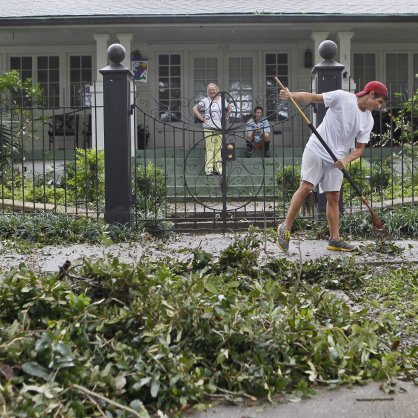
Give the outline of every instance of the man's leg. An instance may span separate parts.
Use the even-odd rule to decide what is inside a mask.
[[[339,201],[340,191],[335,191],[333,192],[327,192],[326,195],[327,200],[326,211],[329,228],[330,234],[330,239],[335,240],[339,240]]]
[[[278,245],[282,251],[287,252],[289,247],[290,236],[290,232],[295,219],[299,212],[301,208],[306,197],[313,191],[314,185],[306,181],[302,180],[298,189],[294,194],[291,200],[290,204],[285,221],[280,225],[278,227],[278,236],[277,241]]]
[[[327,203],[326,210],[330,234],[328,250],[337,251],[350,252],[355,250],[354,246],[345,241],[340,238],[339,229],[339,216],[340,212],[339,203],[340,192],[326,192]]]
[[[298,189],[294,194],[291,200],[290,204],[285,221],[283,223],[286,229],[290,231],[294,222],[294,221],[300,210],[306,197],[312,192],[314,188],[313,184],[306,181],[302,180]]]
[[[264,133],[263,139],[264,145],[264,156],[266,157],[270,157],[269,149],[270,147],[270,140],[269,133]]]
[[[246,157],[251,157],[253,148],[253,140],[254,136],[253,132],[249,132],[247,133],[246,146]]]

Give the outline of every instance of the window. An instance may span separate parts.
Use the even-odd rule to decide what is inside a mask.
[[[202,99],[207,96],[207,85],[210,83],[214,83],[218,84],[218,62],[217,58],[194,58],[193,64],[194,66],[193,73],[194,71],[194,88],[195,102],[197,103]]]
[[[32,57],[11,57],[10,60],[10,69],[19,71],[21,75],[21,77],[23,81],[27,79],[32,79]]]
[[[356,84],[356,92],[361,91],[368,82],[376,79],[376,57],[374,53],[357,53],[353,55],[353,77]]]
[[[70,56],[70,103],[72,107],[87,107],[91,105],[90,96],[90,86],[92,83],[92,56]]]
[[[408,80],[408,53],[387,53],[386,56],[386,81],[391,93],[402,93],[408,95],[409,88],[410,86]]]
[[[233,115],[234,115],[241,119],[243,118],[247,120],[251,117],[252,112],[253,92],[253,65],[251,57],[229,57],[229,92],[234,100],[233,105]]]
[[[19,70],[23,81],[30,78],[35,82],[38,82],[43,92],[43,102],[44,106],[55,107],[59,106],[59,56],[38,56],[35,61],[36,63],[36,70],[34,67],[32,57],[10,57],[10,70]]]
[[[22,80],[23,81],[30,79],[32,79],[32,57],[10,57],[10,70],[15,70],[19,72]],[[22,97],[16,93],[17,94],[12,94],[13,100],[23,106],[31,106],[32,102],[31,100],[25,97]]]
[[[280,99],[279,94],[279,90],[276,86],[274,79],[276,75],[284,85],[288,85],[288,54],[284,53],[267,53],[265,56],[265,75],[266,97],[266,114],[269,119],[284,119],[288,117],[287,110],[287,104]]]
[[[43,93],[43,100],[44,106],[55,108],[55,107],[59,107],[59,56],[37,56],[37,80],[42,89]]]
[[[160,54],[158,58],[158,78],[159,114],[160,120],[165,122],[174,121],[179,121],[181,118],[181,56],[178,54]]]

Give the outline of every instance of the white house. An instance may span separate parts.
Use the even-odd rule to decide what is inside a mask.
[[[180,0],[121,0],[117,1],[103,0],[22,0],[18,2],[3,0],[0,12],[0,72],[19,69],[24,77],[30,77],[44,88],[48,107],[87,105],[84,86],[97,82],[96,90],[100,101],[100,69],[107,65],[106,50],[111,43],[121,43],[126,49],[125,65],[136,71],[138,94],[148,94],[156,99],[168,113],[178,111],[179,102],[184,98],[191,98],[204,93],[208,83],[214,81],[236,98],[239,107],[240,100],[249,100],[259,96],[268,97],[276,88],[271,78],[277,75],[294,90],[309,88],[312,67],[321,60],[318,54],[318,46],[325,39],[333,40],[339,47],[337,60],[345,66],[344,79],[347,85],[350,77],[359,89],[370,79],[378,79],[390,85],[392,92],[402,92],[409,95],[418,88],[418,2],[409,0],[354,1],[350,2],[309,0],[241,0],[237,2],[196,0],[192,2]],[[101,120],[99,114],[97,120],[99,145]],[[265,105],[268,112],[270,104],[266,99]]]

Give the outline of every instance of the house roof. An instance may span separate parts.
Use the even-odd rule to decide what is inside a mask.
[[[223,0],[120,0],[116,1],[112,0],[21,0],[17,3],[13,0],[2,0],[2,6],[0,10],[0,24],[11,23],[21,21],[46,24],[51,21],[94,19],[107,19],[111,17],[120,22],[124,20],[149,18],[159,19],[176,18],[181,17],[191,19],[204,17],[209,18],[242,17],[275,18],[286,20],[290,18],[306,19],[316,17],[328,17],[338,18],[343,17],[376,19],[381,18],[418,18],[418,2],[409,0],[351,0],[343,2],[339,0],[327,0],[325,5],[323,0],[242,0],[233,3]]]

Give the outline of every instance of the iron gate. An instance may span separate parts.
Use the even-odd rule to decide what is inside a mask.
[[[283,216],[285,207],[281,212],[277,204],[276,167],[286,162],[295,166],[295,162],[300,156],[300,150],[293,149],[293,154],[288,149],[284,150],[283,132],[289,121],[287,117],[287,108],[280,108],[281,116],[278,117],[279,112],[268,116],[271,132],[270,139],[271,157],[265,158],[262,151],[254,148],[250,159],[246,154],[246,123],[251,116],[252,103],[248,103],[246,110],[240,105],[240,115],[236,110],[231,113],[228,123],[222,123],[220,133],[222,137],[221,156],[222,169],[220,175],[207,176],[205,172],[205,138],[201,124],[193,116],[192,110],[195,100],[185,100],[179,112],[165,112],[159,103],[152,109],[153,98],[142,98],[136,100],[137,148],[135,171],[145,172],[148,178],[143,183],[147,184],[149,205],[141,210],[137,211],[137,222],[149,222],[157,220],[173,221],[177,229],[186,230],[240,229],[247,228],[251,224],[266,225],[275,223],[278,216]],[[221,98],[232,104],[233,109],[239,108],[232,97],[226,92],[220,92]],[[161,182],[161,169],[163,173],[163,187],[157,182]],[[157,197],[163,190],[165,194],[164,198]],[[134,190],[135,197],[143,192]],[[136,187],[141,188],[140,181]]]

